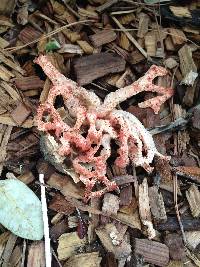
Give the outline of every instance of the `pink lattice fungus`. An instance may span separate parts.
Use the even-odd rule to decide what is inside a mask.
[[[106,192],[117,189],[116,183],[108,179],[106,175],[107,160],[111,157],[111,141],[114,141],[118,147],[118,155],[114,163],[120,167],[126,167],[130,161],[136,166],[142,166],[146,171],[150,172],[153,168],[148,164],[152,163],[155,154],[164,157],[160,155],[156,148],[152,137],[142,124],[136,117],[129,113],[121,110],[117,110],[116,107],[119,103],[136,94],[143,91],[149,91],[159,93],[155,97],[139,104],[140,108],[151,107],[157,114],[162,104],[173,95],[173,89],[161,87],[152,83],[153,79],[158,76],[162,76],[167,73],[164,68],[156,66],[152,66],[144,76],[129,86],[120,89],[107,95],[103,104],[96,94],[78,86],[77,84],[60,73],[50,62],[47,57],[41,55],[35,60],[42,68],[53,84],[45,103],[40,105],[38,109],[37,122],[39,130],[46,132],[54,136],[59,144],[59,149],[58,153],[63,156],[70,157],[75,171],[79,176],[80,180],[85,184],[85,199],[87,200],[93,197],[99,197]],[[73,127],[63,121],[58,111],[54,105],[55,99],[57,95],[62,95],[65,106],[70,114],[76,121]],[[93,191],[97,183],[105,184],[104,188],[97,191]]]

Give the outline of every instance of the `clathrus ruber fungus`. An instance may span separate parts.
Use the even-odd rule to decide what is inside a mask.
[[[51,81],[53,85],[50,90],[46,101],[38,107],[37,121],[38,129],[49,134],[53,135],[59,144],[58,154],[70,158],[75,172],[79,175],[79,179],[85,184],[85,199],[87,200],[93,197],[99,197],[106,192],[117,189],[116,183],[109,180],[106,175],[107,160],[111,157],[111,141],[118,145],[118,155],[114,163],[121,168],[126,167],[130,161],[136,166],[141,166],[149,173],[152,169],[149,164],[152,163],[155,154],[164,157],[157,150],[151,135],[137,118],[128,112],[116,109],[116,106],[121,102],[132,96],[144,91],[156,92],[158,95],[139,104],[139,107],[143,108],[150,107],[157,113],[163,103],[173,95],[173,89],[163,87],[153,84],[154,77],[166,75],[167,71],[162,67],[152,65],[145,75],[130,85],[110,93],[106,97],[103,103],[95,93],[88,91],[63,75],[52,65],[46,56],[41,55],[35,60],[42,68]],[[55,99],[60,94],[63,98],[65,105],[71,116],[75,118],[75,124],[71,126],[64,122],[54,105]],[[105,185],[104,189],[94,191],[94,187],[97,182]],[[44,120],[45,115],[47,117],[45,122]]]

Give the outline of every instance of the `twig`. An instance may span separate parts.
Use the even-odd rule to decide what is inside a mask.
[[[186,254],[196,265],[196,266],[200,267],[200,260],[192,253],[191,253],[189,249],[186,249]]]
[[[132,9],[130,10],[118,11],[114,11],[109,14],[113,16],[115,15],[119,15],[132,13],[138,10],[136,9]]]
[[[40,41],[52,36],[61,31],[65,29],[75,25],[89,22],[93,22],[93,20],[83,20],[69,24],[63,26],[58,28],[58,29],[52,31],[44,36],[41,37],[30,42],[20,46],[7,48],[3,50],[5,50],[11,52],[13,52],[19,50],[28,46],[32,44],[34,44]]]
[[[26,249],[27,245],[26,247],[26,241],[24,238],[23,245],[22,256],[21,263],[21,267],[24,267],[25,259]]]
[[[43,218],[44,228],[45,246],[45,255],[46,267],[51,267],[51,248],[50,244],[49,229],[48,219],[47,210],[47,206],[45,192],[45,188],[42,184],[44,184],[44,174],[39,174],[39,180],[41,184],[41,195],[42,208]]]
[[[139,44],[133,36],[128,32],[126,32],[126,30],[123,26],[115,17],[111,16],[114,21],[118,26],[119,28],[123,30],[127,37],[136,47],[146,58],[150,59],[147,53]]]
[[[109,91],[105,88],[95,83],[91,82],[91,85],[93,85],[104,91],[108,92]]]
[[[71,6],[66,3],[64,2],[66,1],[63,1],[65,6],[66,6],[68,10],[72,13],[78,18],[80,19],[81,17],[74,9],[70,7]]]
[[[59,266],[60,267],[62,267],[62,265],[59,260],[54,250],[55,249],[52,249],[52,253]]]
[[[183,130],[185,129],[187,125],[190,120],[191,116],[190,117],[188,116],[187,118],[183,118],[181,117],[174,121],[166,125],[163,125],[148,129],[149,131],[152,135],[159,134],[165,132],[173,132],[179,130]]]
[[[131,0],[124,0],[122,1],[133,5],[134,5],[150,6],[151,7],[158,7],[158,4],[144,3],[139,2],[135,2]],[[162,5],[167,5],[170,3],[161,3],[163,4],[159,4]],[[169,2],[171,0],[166,0],[166,2]]]
[[[118,0],[109,0],[111,1],[106,1],[105,3],[100,6],[96,8],[97,12],[101,13],[105,10],[112,6],[114,4],[118,2]]]
[[[174,195],[174,201],[175,209],[177,217],[179,224],[183,239],[183,241],[185,245],[187,244],[187,240],[185,235],[183,225],[181,220],[179,211],[178,207],[177,198],[177,175],[175,174],[173,175],[173,179]]]

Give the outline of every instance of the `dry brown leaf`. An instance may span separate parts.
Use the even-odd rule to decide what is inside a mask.
[[[99,257],[99,252],[93,252],[91,253],[84,253],[70,257],[66,262],[64,266],[65,267],[96,267],[100,267],[101,257]]]
[[[62,234],[59,238],[58,248],[57,251],[59,260],[65,260],[71,257],[72,256],[77,254],[76,250],[79,248],[84,247],[86,243],[86,239],[85,238],[81,239],[78,236],[77,232],[70,232],[72,233],[68,233]]]

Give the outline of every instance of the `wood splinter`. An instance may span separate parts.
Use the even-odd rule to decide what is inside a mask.
[[[148,185],[146,177],[143,181],[143,182],[139,187],[139,212],[141,220],[143,224],[143,225],[147,227],[148,238],[151,239],[153,239],[156,235],[156,234],[152,221],[151,213],[150,208],[150,204],[148,192]]]

